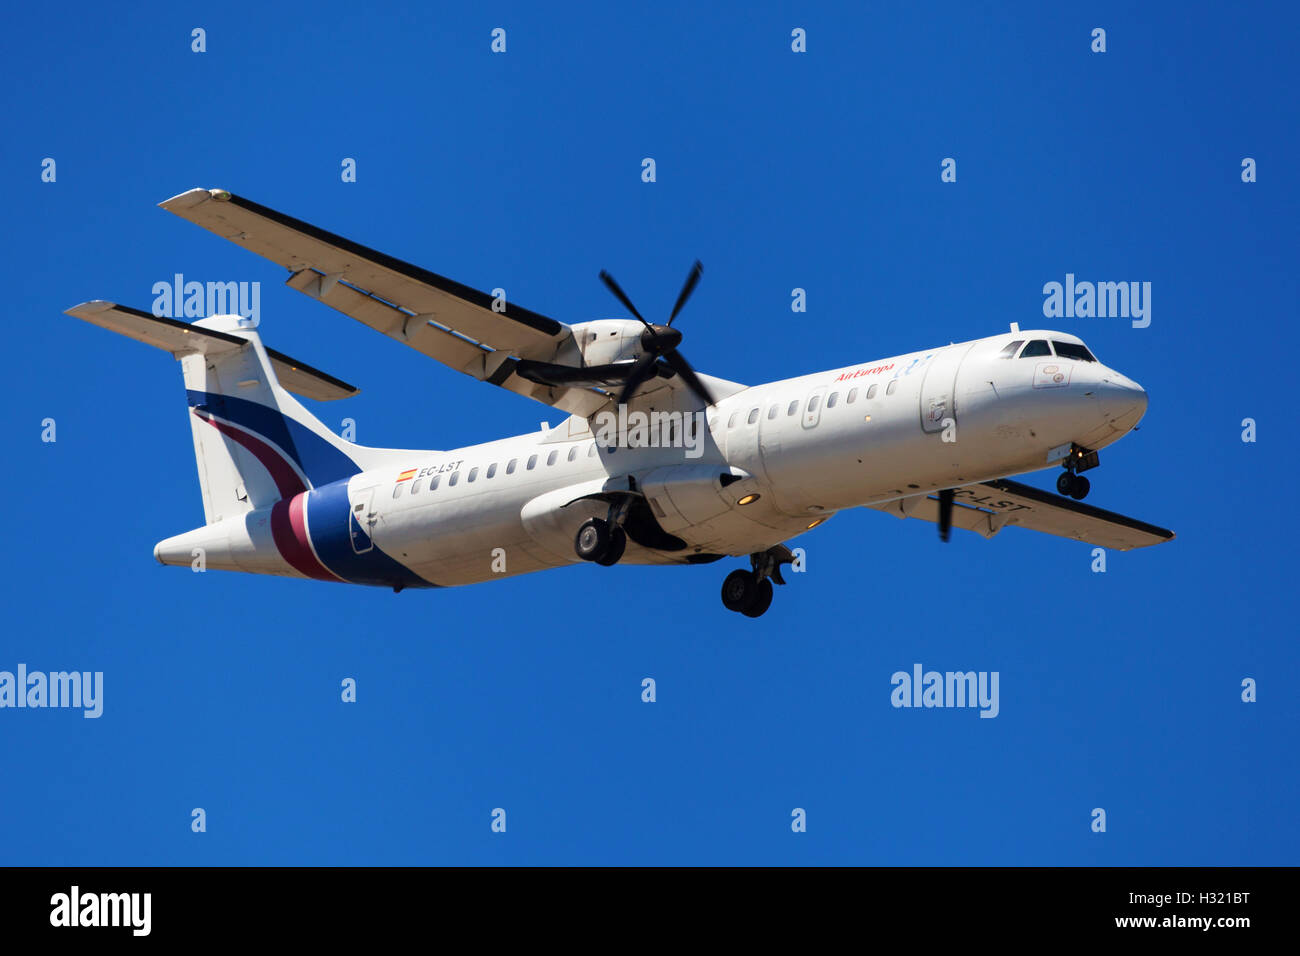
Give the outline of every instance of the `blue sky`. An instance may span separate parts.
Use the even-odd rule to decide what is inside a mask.
[[[1297,472],[1288,407],[1298,294],[1294,10],[1279,4],[1026,4],[990,10],[965,4],[648,6],[469,4],[373,13],[365,5],[322,2],[307,10],[264,4],[15,7],[2,37],[9,380],[0,412],[9,451],[2,481],[17,545],[0,555],[8,602],[0,669],[104,671],[104,713],[0,710],[0,864],[1297,864],[1296,618],[1289,477]],[[365,445],[448,448],[535,429],[550,410],[455,374],[282,286],[282,270],[154,207],[193,185],[230,190],[566,322],[622,314],[595,276],[610,268],[648,316],[667,312],[692,259],[704,260],[705,278],[681,320],[685,354],[703,371],[752,384],[1042,323],[1042,285],[1065,277],[1152,282],[1151,327],[1110,319],[1056,320],[1151,394],[1142,429],[1103,453],[1089,502],[1177,530],[1174,544],[1109,556],[1106,574],[1092,573],[1090,547],[1014,529],[990,541],[959,531],[942,547],[930,525],[852,511],[802,540],[809,563],[756,622],[722,610],[717,588],[733,561],[689,570],[577,567],[458,590],[406,593],[158,567],[153,543],[203,522],[179,369],[166,355],[60,315],[90,297],[150,308],[152,283],[172,277],[262,282],[262,334],[269,344],[363,387],[360,397],[314,409],[332,426],[351,416]],[[914,665],[1000,672],[1001,714],[891,708],[890,675]],[[807,289],[808,313],[790,312],[791,288]],[[358,680],[358,703],[339,701],[342,678]],[[507,29],[507,53],[488,51],[492,28]],[[957,183],[940,183],[942,158],[957,159]],[[207,53],[190,52],[191,28],[207,30]],[[340,182],[342,158],[357,159],[358,182]],[[207,833],[190,832],[192,808],[207,810]],[[507,809],[507,833],[489,831],[494,807]],[[1107,833],[1090,831],[1092,808],[1107,810]],[[1090,52],[1092,28],[1107,30],[1107,52]],[[807,54],[790,51],[793,28],[807,30]],[[1257,160],[1258,182],[1241,182],[1242,158]],[[656,159],[657,183],[640,181],[642,158]],[[40,442],[42,419],[56,419],[57,443]],[[807,833],[790,832],[794,807],[807,810]],[[645,676],[657,680],[658,702],[640,701]],[[1240,440],[1245,417],[1258,420],[1258,442]],[[1258,703],[1240,701],[1246,677],[1258,681]],[[41,182],[43,158],[56,159],[57,182]]]

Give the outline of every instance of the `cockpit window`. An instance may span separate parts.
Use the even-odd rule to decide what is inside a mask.
[[[1015,340],[1008,343],[999,353],[999,357],[1007,359],[1013,358],[1021,345],[1023,344],[1024,340]]]
[[[1096,362],[1095,358],[1084,345],[1053,340],[1053,345],[1058,356],[1090,362]]]
[[[1027,344],[1019,357],[1031,357],[1048,356],[1052,354],[1051,350],[1046,340],[1033,340]]]

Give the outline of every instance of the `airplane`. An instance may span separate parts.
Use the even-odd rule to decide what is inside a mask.
[[[446,451],[371,448],[345,441],[293,397],[329,402],[358,394],[358,388],[264,345],[252,319],[217,314],[191,323],[96,299],[66,313],[171,353],[182,365],[205,517],[205,525],[159,542],[153,552],[159,563],[389,587],[395,590],[463,585],[574,564],[693,565],[749,556],[722,584],[723,606],[748,617],[762,616],[796,554],[786,542],[857,506],[935,523],[944,542],[955,525],[989,538],[1015,526],[1122,551],[1170,541],[1174,532],[1082,503],[1101,450],[1136,428],[1147,407],[1147,393],[1134,381],[1101,363],[1077,336],[1056,330],[1020,330],[752,386],[697,373],[679,351],[683,333],[673,325],[702,275],[697,261],[665,323],[649,322],[608,272],[600,277],[632,318],[594,320],[568,325],[356,243],[222,189],[191,189],[160,203],[162,208],[285,267],[289,286],[460,372],[568,413],[557,427]],[[1057,495],[1010,479],[1058,465]]]

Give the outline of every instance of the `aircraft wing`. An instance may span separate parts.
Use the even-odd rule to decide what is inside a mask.
[[[537,381],[533,369],[583,365],[570,326],[507,301],[503,311],[493,311],[494,297],[222,190],[192,189],[159,204],[165,209],[285,267],[292,273],[286,284],[456,370],[574,414],[589,416],[609,400],[599,381],[572,374],[564,383]]]
[[[1162,543],[1176,537],[1172,531],[1007,479],[960,487],[954,491],[953,525],[991,538],[1004,527],[1017,526],[1117,550],[1128,550]],[[939,515],[938,495],[916,495],[870,507],[903,518],[918,518],[937,523]]]

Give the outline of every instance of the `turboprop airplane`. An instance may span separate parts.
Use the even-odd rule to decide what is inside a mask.
[[[954,525],[990,538],[1011,525],[1124,551],[1171,540],[1171,531],[1081,503],[1101,451],[1135,428],[1147,408],[1147,394],[1132,380],[1100,363],[1080,339],[1066,332],[1019,330],[751,387],[696,372],[678,350],[683,334],[672,325],[701,277],[697,262],[664,325],[647,321],[608,273],[600,276],[633,318],[567,324],[480,292],[220,189],[192,189],[160,206],[289,269],[288,285],[456,370],[569,413],[557,427],[448,451],[383,449],[359,446],[334,434],[289,393],[324,402],[358,394],[354,386],[263,345],[252,320],[223,314],[189,323],[98,300],[78,305],[67,313],[170,352],[182,364],[206,524],[156,544],[154,557],[165,565],[189,566],[202,555],[205,567],[406,589],[462,585],[576,563],[689,565],[748,555],[750,567],[733,570],[722,584],[723,605],[753,618],[765,613],[793,553],[786,542],[852,507],[935,522],[944,542]],[[1056,465],[1061,466],[1056,495],[1008,479]]]

